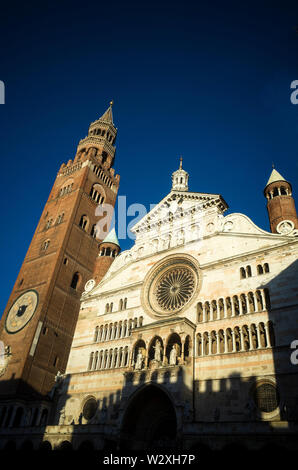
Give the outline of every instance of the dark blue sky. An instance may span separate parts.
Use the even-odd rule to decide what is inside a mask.
[[[269,229],[263,190],[271,171],[272,161],[280,173],[291,181],[298,201],[298,162],[297,158],[298,106],[290,103],[290,83],[298,78],[298,1],[241,1],[155,2],[61,2],[13,3],[1,7],[1,30],[0,77],[6,84],[6,104],[0,106],[0,127],[2,224],[1,237],[1,312],[4,308],[54,180],[61,163],[73,158],[78,141],[87,134],[89,124],[104,112],[110,100],[114,99],[114,119],[118,132],[115,168],[121,174],[120,195],[126,195],[128,203],[156,203],[170,191],[171,174],[178,166],[180,153],[184,159],[183,167],[190,173],[190,190],[222,194],[230,207],[229,212],[243,212],[264,229]],[[124,249],[132,245],[130,240],[121,242]]]

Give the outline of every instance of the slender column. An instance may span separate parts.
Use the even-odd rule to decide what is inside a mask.
[[[206,322],[206,311],[205,304],[202,304],[203,314],[203,322]]]
[[[257,335],[258,343],[258,349],[262,348],[261,347],[261,338],[259,328],[260,327],[256,326]]]
[[[211,334],[209,331],[208,335],[209,345],[208,350],[209,348],[208,355],[211,355],[212,354],[211,349]]]
[[[125,359],[125,351],[123,348],[122,358],[121,363],[121,367],[125,366],[124,365]]]
[[[253,346],[252,335],[251,328],[252,327],[248,326],[248,330],[249,342],[249,350],[253,350]]]
[[[220,343],[219,341],[220,337],[219,333],[216,333],[216,339],[217,351],[216,351],[218,355],[220,352]]]
[[[265,331],[266,337],[267,348],[271,347],[270,336],[268,324],[264,324]]]
[[[182,362],[184,362],[184,352],[185,342],[185,338],[182,342],[182,346],[181,357]]]
[[[258,311],[257,310],[257,302],[255,293],[253,291],[252,295],[253,293],[254,308],[254,312]]]
[[[119,368],[120,366],[120,350],[119,348],[117,352],[116,363],[116,368]]]
[[[243,308],[241,296],[238,297],[239,307],[239,315],[243,315],[244,311],[243,313]]]
[[[199,336],[195,335],[194,348],[194,357],[197,357],[198,345],[197,346],[198,338],[198,337]]]
[[[246,310],[248,314],[249,312],[249,304],[247,294],[244,294],[244,296],[246,304]]]
[[[227,353],[228,351],[227,336],[226,331],[224,331],[224,353]]]
[[[149,355],[148,347],[146,347],[145,359],[144,363],[144,367],[147,368],[149,367],[148,361]]]
[[[260,289],[262,299],[263,307],[263,311],[267,310],[266,309],[266,301],[264,291],[263,289]]]
[[[244,337],[242,327],[239,327],[240,335],[241,346],[240,349],[242,351],[244,351]]]
[[[231,331],[232,341],[232,352],[236,352],[236,348],[235,337],[234,331]]]
[[[215,319],[220,319],[220,313],[219,304],[217,300],[216,302],[215,315]]]
[[[211,301],[210,303],[210,321],[213,321],[214,319],[213,305]]]
[[[203,338],[203,334],[201,337],[201,356],[205,355],[204,354]]]
[[[226,320],[227,316],[227,309],[226,300],[224,297],[223,301],[224,313],[224,317]]]
[[[232,314],[231,312],[231,317],[235,317],[235,309],[234,300],[235,299],[231,298],[231,310]]]

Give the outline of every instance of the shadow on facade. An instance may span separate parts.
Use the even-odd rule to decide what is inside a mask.
[[[298,260],[269,282],[259,285],[258,289],[267,289],[271,298],[267,317],[273,326],[274,344],[269,348],[256,336],[257,354],[265,357],[262,376],[257,363],[252,367],[250,359],[259,360],[255,350],[241,350],[236,352],[244,365],[251,368],[252,374],[231,373],[226,378],[201,380],[199,371],[194,381],[194,359],[200,372],[200,358],[189,357],[188,363],[182,365],[157,367],[140,370],[124,369],[124,385],[120,390],[88,405],[91,409],[66,425],[62,424],[66,402],[72,399],[68,375],[54,391],[52,413],[45,424],[34,427],[29,425],[7,426],[8,420],[3,414],[0,424],[1,450],[10,453],[16,449],[27,454],[33,449],[48,453],[52,450],[51,455],[65,456],[67,460],[72,455],[93,457],[97,463],[107,455],[129,455],[153,452],[162,454],[181,453],[195,454],[199,460],[205,457],[226,455],[235,457],[238,453],[243,460],[244,456],[263,454],[269,459],[282,458],[284,462],[290,454],[298,448],[297,422],[298,418],[298,366],[291,362],[291,342],[298,338],[298,308],[297,295]],[[250,325],[264,320],[257,312],[247,315],[245,322]],[[209,361],[217,361],[219,368],[226,354],[209,355]],[[51,429],[51,439],[47,437],[47,423]],[[96,370],[99,380],[102,372]],[[271,361],[267,360],[271,353]]]

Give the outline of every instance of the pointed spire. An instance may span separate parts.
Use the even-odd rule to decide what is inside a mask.
[[[112,243],[120,247],[120,246],[116,233],[115,228],[113,228],[108,234],[105,238],[101,243]]]
[[[107,123],[112,124],[114,125],[113,120],[112,105],[113,107],[113,101],[112,99],[108,108],[102,116],[97,120],[102,121],[103,121]]]
[[[274,166],[273,165],[273,169],[270,176],[268,181],[266,185],[267,186],[272,183],[278,181],[286,181],[280,173],[275,170]]]

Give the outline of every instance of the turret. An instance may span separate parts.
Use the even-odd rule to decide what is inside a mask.
[[[292,185],[282,177],[282,175],[273,168],[270,177],[264,190],[264,194],[267,200],[267,207],[271,232],[274,233],[289,233],[294,229],[298,229],[298,222],[294,199],[292,195]]]
[[[96,260],[93,274],[93,278],[96,282],[97,285],[104,276],[110,267],[115,258],[119,254],[121,250],[117,236],[114,227],[105,238],[99,245],[99,254]]]

